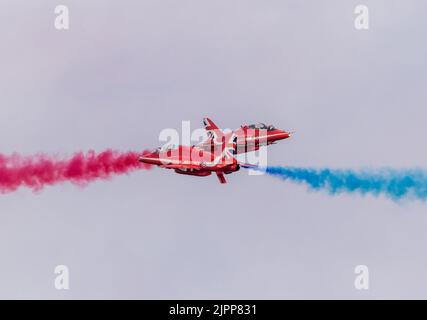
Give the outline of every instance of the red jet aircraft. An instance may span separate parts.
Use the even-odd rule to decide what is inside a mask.
[[[224,149],[222,153],[217,157],[213,154],[196,146],[183,146],[181,145],[177,147],[173,146],[168,146],[164,148],[158,148],[151,152],[143,154],[139,159],[140,162],[156,165],[162,168],[173,169],[176,173],[203,177],[211,175],[214,171],[221,183],[227,183],[224,174],[229,174],[238,171],[241,166],[231,154],[235,152],[230,148]],[[247,168],[250,165],[241,165]]]
[[[216,126],[208,117],[203,120],[208,134],[208,139],[198,145],[188,146],[170,146],[160,147],[150,152],[144,153],[139,159],[140,162],[156,165],[162,168],[173,169],[176,173],[203,177],[216,173],[220,183],[227,183],[224,174],[229,174],[240,170],[240,167],[250,168],[254,165],[239,163],[234,156],[236,154],[258,150],[260,146],[273,144],[278,140],[289,138],[292,133],[277,129],[272,126],[267,126],[261,123],[254,125],[245,125],[234,131],[225,133]]]
[[[276,141],[286,139],[290,137],[292,133],[282,130],[276,128],[272,125],[266,125],[262,123],[247,125],[243,125],[238,129],[228,132],[224,132],[216,126],[214,122],[208,118],[204,118],[203,121],[205,128],[208,134],[208,139],[197,146],[203,149],[212,152],[225,143],[234,143],[236,147],[236,154],[244,153],[258,150],[262,146],[274,144]]]

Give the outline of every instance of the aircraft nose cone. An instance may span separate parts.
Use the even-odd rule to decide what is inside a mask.
[[[291,135],[291,133],[289,132],[284,131],[280,131],[277,135],[277,140],[280,140],[289,138]]]

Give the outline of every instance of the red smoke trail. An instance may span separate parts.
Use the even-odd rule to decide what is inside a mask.
[[[114,175],[126,174],[139,169],[149,169],[150,166],[139,162],[138,157],[144,152],[119,152],[111,150],[107,150],[96,154],[93,150],[86,153],[80,152],[76,153],[69,159],[60,159],[57,157],[49,156],[42,154],[34,156],[23,156],[16,154],[9,156],[0,155],[0,193],[5,193],[14,191],[21,187],[27,187],[36,191],[40,190],[45,186],[67,181],[83,186],[95,180],[102,179],[107,179]]]

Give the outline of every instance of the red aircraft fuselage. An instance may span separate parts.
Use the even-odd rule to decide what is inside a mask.
[[[228,154],[227,149],[218,156],[216,156],[212,153],[195,146],[183,146],[181,145],[177,147],[159,148],[151,152],[145,153],[139,158],[139,161],[145,163],[159,166],[160,168],[173,169],[176,173],[181,174],[204,177],[211,175],[212,172],[215,172],[221,183],[226,183],[226,181],[223,174],[229,174],[238,171],[240,167],[235,158]]]
[[[244,125],[237,129],[230,132],[224,132],[215,125],[208,117],[203,120],[206,129],[208,133],[209,139],[198,145],[201,148],[213,152],[220,146],[229,143],[229,144],[234,143],[235,147],[235,154],[239,154],[259,150],[259,147],[273,144],[280,140],[286,139],[290,137],[292,133],[279,129],[278,129],[271,125],[268,126],[262,123],[260,123],[253,125]]]

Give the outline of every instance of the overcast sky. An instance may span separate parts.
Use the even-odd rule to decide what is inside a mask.
[[[354,29],[354,9],[359,1],[220,0],[60,1],[2,0],[0,4],[0,152],[71,154],[80,150],[112,148],[125,151],[156,147],[160,131],[165,128],[180,128],[182,120],[190,120],[193,129],[202,126],[202,117],[209,116],[220,126],[229,128],[260,121],[297,132],[294,137],[269,148],[269,164],[323,167],[427,167],[426,134],[427,27],[427,4],[423,1],[365,0],[369,10],[369,30]],[[95,298],[170,299],[239,298],[243,299],[330,298],[427,298],[427,204],[419,201],[398,204],[381,197],[350,195],[331,196],[321,192],[308,192],[305,187],[266,176],[250,176],[244,171],[228,176],[228,185],[220,185],[215,177],[199,178],[174,174],[170,170],[154,169],[95,183],[83,189],[67,184],[46,188],[39,195],[24,189],[0,197],[0,298]],[[54,28],[54,7],[60,3],[70,6],[70,30],[61,32]],[[70,269],[70,291],[57,291],[54,286],[54,266],[64,264]],[[370,290],[359,291],[354,288],[354,267],[362,264],[369,267]]]

